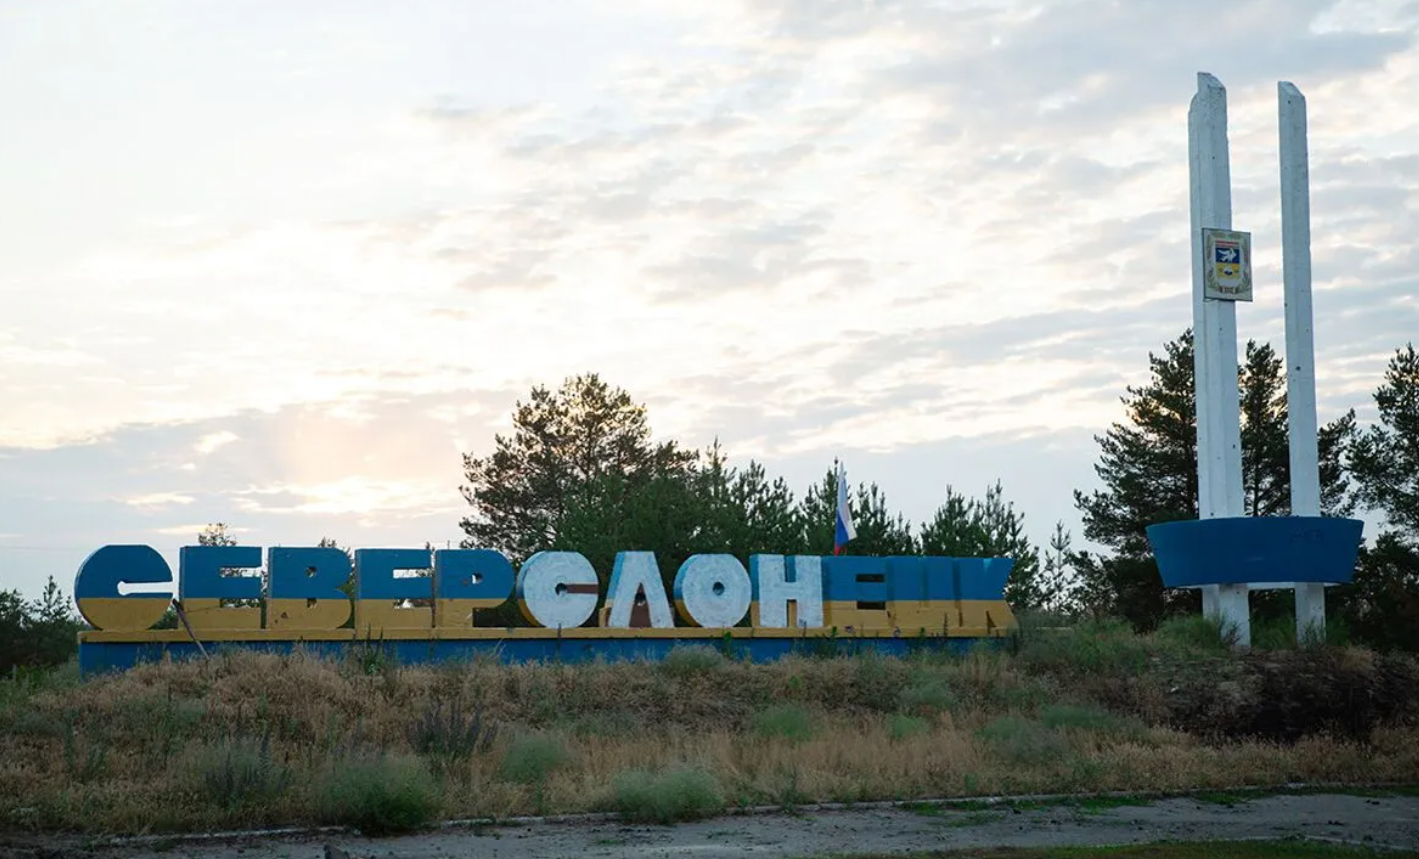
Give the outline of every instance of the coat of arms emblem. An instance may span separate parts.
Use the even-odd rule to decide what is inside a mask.
[[[1250,247],[1250,233],[1221,230],[1203,229],[1204,276],[1205,298],[1238,301],[1252,301]]]

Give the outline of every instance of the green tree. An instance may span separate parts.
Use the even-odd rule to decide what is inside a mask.
[[[843,549],[843,554],[862,555],[898,555],[915,553],[917,546],[907,519],[899,514],[894,516],[889,510],[884,492],[874,483],[869,485],[860,484],[854,493],[849,486],[849,503],[856,535]],[[827,555],[832,554],[835,538],[838,480],[835,467],[829,470],[820,481],[809,487],[798,507],[798,517],[801,535],[797,554]]]
[[[1083,606],[1082,584],[1073,568],[1072,534],[1064,528],[1063,522],[1057,522],[1048,546],[1043,556],[1043,568],[1027,604],[1051,614],[1073,617],[1081,613]]]
[[[1025,535],[1023,514],[1016,510],[1013,503],[1005,501],[1002,484],[998,481],[987,488],[984,499],[967,498],[948,485],[945,501],[939,506],[932,519],[922,525],[920,533],[921,550],[924,554],[963,557],[1008,557],[1015,561],[1005,591],[1005,598],[1015,609],[1041,609],[1046,601],[1045,583],[1041,576],[1039,551]]]
[[[222,522],[206,524],[198,533],[198,545],[203,546],[216,546],[227,547],[239,545],[239,541],[232,535],[228,526]],[[231,600],[223,600],[222,605],[232,607],[256,607],[262,609],[264,626],[266,601],[264,595],[269,591],[269,576],[264,562],[257,571],[262,582],[262,597],[255,599]],[[157,628],[177,628],[178,619],[171,606],[158,623]],[[252,576],[251,568],[222,568],[221,572],[222,576]]]
[[[81,627],[68,599],[51,575],[39,599],[33,602],[30,607],[27,634],[30,640],[30,657],[35,664],[46,666],[59,665],[74,657],[77,652],[77,635]]]
[[[238,545],[238,541],[231,534],[226,524],[221,522],[207,524],[198,532],[198,544],[202,546],[233,546]]]
[[[17,591],[0,591],[0,672],[7,673],[20,666],[48,667],[63,664],[77,653],[77,634],[82,627],[68,600],[51,575],[39,599],[27,603]]]
[[[1419,357],[1411,343],[1391,357],[1383,382],[1373,395],[1379,420],[1356,437],[1349,455],[1359,501],[1383,514],[1387,527],[1372,544],[1363,547],[1351,587],[1336,589],[1336,613],[1346,621],[1355,637],[1371,646],[1419,651]]]
[[[1350,466],[1357,484],[1359,499],[1372,508],[1383,512],[1389,526],[1398,531],[1402,541],[1411,544],[1419,540],[1419,357],[1412,344],[1398,351],[1388,364],[1384,382],[1374,394],[1379,420],[1355,439],[1350,455]]]
[[[798,550],[801,528],[796,514],[794,493],[782,477],[769,482],[763,465],[751,460],[744,469],[733,471],[728,482],[728,502],[725,507],[733,522],[720,551],[742,553],[746,562],[748,553],[787,554]]]
[[[1146,535],[1147,525],[1197,517],[1197,462],[1193,338],[1190,329],[1164,347],[1162,355],[1149,353],[1151,379],[1143,387],[1129,387],[1123,400],[1127,418],[1096,439],[1102,451],[1095,470],[1104,488],[1090,493],[1074,492],[1075,504],[1083,515],[1085,537],[1113,550],[1108,556],[1082,552],[1071,559],[1081,578],[1081,594],[1093,615],[1120,615],[1140,628],[1150,628],[1171,611],[1198,609],[1197,593],[1163,589]],[[1283,365],[1269,345],[1249,341],[1238,376],[1243,446],[1243,491],[1247,514],[1283,515],[1289,512],[1289,461]],[[1353,411],[1321,428],[1319,435],[1323,506],[1329,515],[1346,512],[1349,502],[1342,453],[1354,426]]]
[[[571,377],[555,392],[541,386],[534,387],[527,402],[518,401],[514,409],[512,434],[495,436],[495,450],[485,458],[464,454],[465,484],[459,488],[473,512],[459,523],[466,535],[462,546],[497,549],[519,564],[534,552],[559,544],[571,504],[579,503],[584,513],[588,504],[621,499],[630,489],[656,477],[683,473],[695,456],[670,443],[653,444],[644,407],[635,403],[624,389],[610,387],[595,374]]]
[[[14,668],[30,663],[30,643],[27,632],[29,618],[25,601],[19,591],[15,590],[0,591],[0,673],[9,674]]]

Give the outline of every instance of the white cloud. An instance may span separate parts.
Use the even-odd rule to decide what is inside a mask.
[[[158,492],[126,497],[122,502],[132,507],[151,508],[158,508],[176,505],[189,505],[195,500],[192,496],[175,492]]]
[[[363,477],[349,477],[325,483],[305,485],[277,483],[231,491],[238,511],[253,514],[355,515],[366,521],[377,521],[383,516],[424,515],[436,511],[454,513],[460,508],[448,486],[429,482],[375,480]]]
[[[204,456],[210,454],[226,445],[239,440],[238,435],[226,430],[206,435],[198,440],[193,449],[198,453]]]

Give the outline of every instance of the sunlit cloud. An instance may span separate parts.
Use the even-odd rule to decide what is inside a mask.
[[[456,511],[457,507],[447,487],[409,482],[388,482],[353,477],[318,485],[273,484],[230,492],[237,509],[245,513],[262,514],[357,515],[368,518],[414,512],[422,516],[433,510]]]
[[[194,450],[201,455],[207,455],[226,445],[239,440],[238,436],[229,431],[222,431],[204,436],[194,445]]]
[[[134,496],[123,499],[124,503],[130,506],[146,508],[158,508],[176,505],[189,505],[195,500],[192,496],[174,492],[160,492]]]

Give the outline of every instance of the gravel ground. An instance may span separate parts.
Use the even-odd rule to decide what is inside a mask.
[[[339,833],[199,842],[149,843],[99,848],[85,847],[76,842],[0,841],[0,854],[39,859],[175,859],[325,859],[327,844],[355,859],[449,859],[453,857],[631,859],[692,856],[701,859],[822,856],[830,854],[885,853],[960,848],[1122,844],[1174,840],[1230,840],[1302,837],[1419,851],[1419,797],[1367,797],[1343,795],[1301,795],[1258,798],[1228,806],[1181,798],[1091,812],[1067,806],[1018,811],[1003,809],[984,811],[878,809],[728,817],[668,827],[633,825],[603,821],[544,823],[478,829],[451,827],[438,832],[385,839],[367,839]]]

